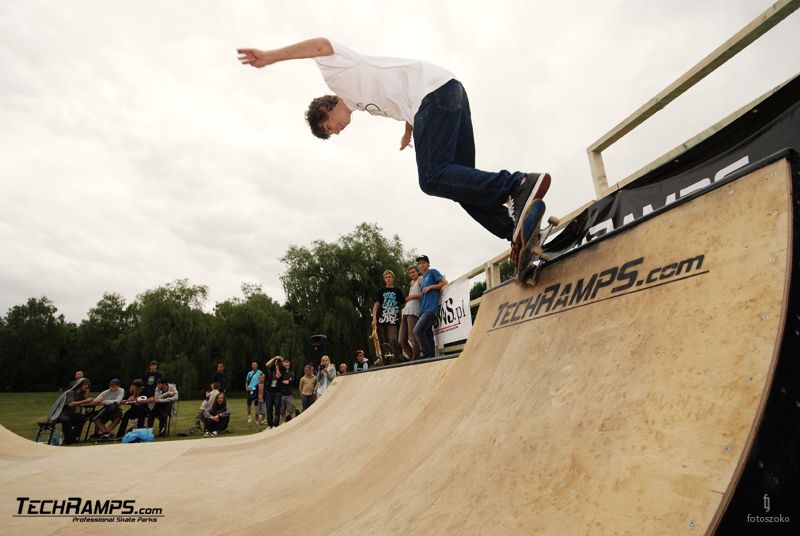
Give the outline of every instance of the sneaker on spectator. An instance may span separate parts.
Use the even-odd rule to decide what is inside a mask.
[[[247,422],[250,423],[252,422],[252,417],[250,416],[248,416]]]
[[[215,437],[218,435],[218,432],[216,431],[214,431],[210,434]]]
[[[204,437],[210,437],[211,435],[211,433],[207,431],[205,432],[204,433]]]

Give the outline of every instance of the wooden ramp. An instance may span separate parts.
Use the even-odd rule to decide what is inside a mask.
[[[83,448],[61,448],[34,444],[0,429],[0,534],[168,533],[173,534],[479,534],[706,534],[714,531],[732,497],[760,423],[773,382],[786,319],[792,260],[792,172],[787,160],[779,160],[565,256],[543,270],[537,287],[504,286],[486,294],[467,346],[459,358],[338,378],[323,398],[301,417],[275,430],[244,437]],[[163,508],[157,522],[88,522],[66,517],[17,517],[20,496],[35,499],[136,500],[136,507]],[[763,514],[760,503],[752,505],[752,514]],[[233,419],[243,420],[240,407]]]

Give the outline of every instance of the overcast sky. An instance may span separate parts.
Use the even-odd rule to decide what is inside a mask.
[[[550,172],[555,180],[547,199],[550,213],[562,216],[594,197],[585,148],[695,64],[773,3],[767,0],[531,1],[408,0],[401,2],[319,1],[32,1],[0,3],[0,314],[34,296],[48,296],[69,320],[79,322],[106,291],[120,293],[129,301],[144,291],[179,278],[210,286],[209,311],[216,302],[240,295],[241,282],[260,283],[269,295],[283,303],[281,258],[291,244],[310,246],[314,239],[333,241],[362,222],[377,222],[387,235],[399,234],[406,248],[430,255],[432,265],[453,279],[503,251],[508,245],[482,229],[454,202],[426,196],[419,190],[413,151],[398,151],[403,123],[356,112],[344,134],[323,142],[311,136],[302,116],[310,99],[328,92],[313,59],[282,63],[260,70],[239,66],[236,47],[278,48],[317,35],[331,38],[365,54],[426,59],[454,71],[469,93],[476,139],[478,168]],[[795,13],[700,85],[604,154],[613,183],[800,71],[800,14]]]

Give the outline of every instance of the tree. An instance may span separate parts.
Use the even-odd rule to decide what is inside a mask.
[[[87,377],[94,381],[95,385],[101,385],[112,378],[120,376],[127,351],[126,335],[136,327],[135,318],[135,307],[126,305],[125,300],[120,294],[104,293],[102,299],[88,312],[87,319],[80,324],[74,344],[75,352],[78,362],[76,366],[81,367]]]
[[[4,389],[46,390],[65,385],[73,374],[68,345],[75,329],[74,325],[66,322],[63,315],[57,315],[57,309],[47,297],[31,298],[23,305],[12,306],[3,322],[2,337],[0,344],[0,366],[4,372],[2,383]]]
[[[335,242],[314,241],[311,248],[292,246],[281,260],[288,266],[281,278],[287,299],[286,307],[295,315],[295,320],[311,333],[325,333],[328,337],[332,360],[338,363],[349,362],[356,348],[365,347],[371,328],[371,310],[379,288],[383,285],[382,273],[387,269],[394,271],[397,277],[396,284],[404,287],[407,283],[405,268],[413,258],[413,252],[405,252],[398,236],[387,239],[378,225],[362,223],[352,232],[341,237]]]
[[[303,355],[304,342],[307,338],[307,331],[296,325],[292,314],[264,293],[259,285],[246,283],[241,286],[244,299],[234,298],[217,304],[214,311],[214,325],[213,329],[214,349],[217,360],[225,361],[230,387],[238,389],[241,383],[238,379],[243,378],[253,360],[262,365],[273,355],[281,355],[292,358],[293,368],[303,365],[300,359]],[[212,367],[216,363],[208,363]]]

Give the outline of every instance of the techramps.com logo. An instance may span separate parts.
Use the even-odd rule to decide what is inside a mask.
[[[164,517],[162,508],[154,507],[137,507],[135,500],[108,499],[104,500],[71,497],[64,499],[46,499],[26,497],[17,497],[17,510],[13,517],[22,518],[72,518],[73,523],[132,523],[143,522],[150,523],[155,522]]]
[[[692,257],[648,268],[644,257],[640,257],[573,281],[557,282],[545,288],[537,294],[515,302],[505,302],[498,305],[494,321],[487,331],[496,330],[608,300],[652,289],[709,273],[709,269],[703,270],[705,254],[700,254]]]

